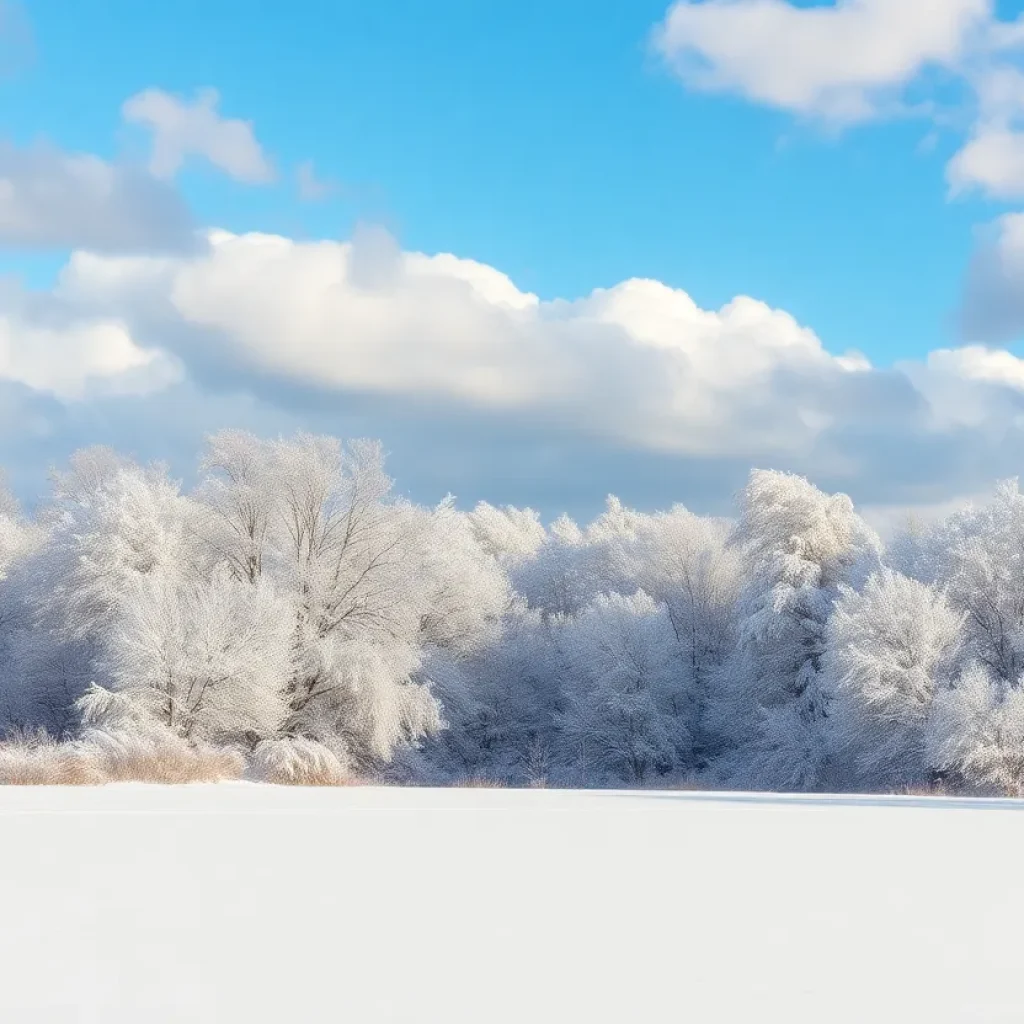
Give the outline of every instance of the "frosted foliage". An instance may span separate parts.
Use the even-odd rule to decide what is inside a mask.
[[[555,649],[550,639],[553,624],[543,622],[539,610],[526,608],[520,599],[503,618],[500,643],[473,658],[456,662],[445,652],[428,653],[422,672],[441,702],[447,727],[424,747],[417,761],[406,768],[430,779],[492,778],[516,784],[546,781],[555,768],[555,715],[561,697],[559,683],[564,677],[556,665]]]
[[[849,497],[842,494],[827,496],[802,476],[774,471],[754,470],[740,499],[739,537],[745,544],[752,573],[793,587],[805,585],[828,588],[845,581],[848,572],[863,556],[879,551],[881,546],[876,534],[856,513]]]
[[[694,738],[703,748],[706,744],[704,724],[705,711],[717,674],[735,645],[737,625],[736,610],[742,583],[743,560],[739,548],[727,546],[729,523],[697,516],[679,505],[670,512],[648,517],[638,530],[634,553],[636,585],[664,604],[680,650],[681,668],[693,690],[695,703]]]
[[[350,778],[350,770],[335,751],[313,740],[301,737],[261,740],[250,754],[248,770],[249,776],[255,780],[287,785],[341,785]]]
[[[564,715],[565,741],[569,756],[589,776],[639,785],[655,776],[668,773],[688,751],[689,737],[686,727],[687,693],[677,692],[678,648],[665,609],[641,591],[631,596],[600,595],[580,617],[567,627],[565,641],[572,677],[567,686],[568,707]]]
[[[223,559],[237,578],[253,583],[262,576],[265,559],[273,543],[272,528],[279,526],[282,507],[274,476],[273,450],[271,445],[245,432],[231,430],[210,436],[200,469],[204,475],[197,494],[203,513],[200,529],[202,537],[219,558]]]
[[[467,516],[477,541],[484,550],[504,565],[512,566],[534,555],[546,539],[546,532],[536,512],[531,509],[521,509],[509,506],[499,508],[480,501]]]
[[[455,509],[453,499],[448,499],[436,508],[422,531],[423,543],[419,559],[424,589],[420,627],[422,641],[449,650],[457,656],[465,657],[491,646],[500,634],[501,618],[512,600],[512,591],[507,575],[495,557],[487,552],[478,540],[468,517]]]
[[[870,577],[862,594],[847,589],[836,605],[828,626],[825,672],[836,701],[830,721],[839,756],[849,763],[851,781],[873,789],[919,782],[926,777],[925,729],[936,689],[947,685],[956,669],[963,643],[964,614],[953,609],[942,592],[889,569]]]
[[[372,637],[385,641],[411,641],[418,631],[423,591],[421,577],[411,571],[430,521],[401,503],[387,501],[392,482],[384,474],[379,444],[355,441],[345,448],[333,439],[302,436],[297,440],[277,442],[274,447],[282,494],[281,525],[278,541],[282,580],[296,596],[302,642],[316,643],[320,638],[335,634],[345,638]]]
[[[85,503],[121,472],[138,468],[131,460],[106,446],[93,446],[73,452],[66,469],[52,472],[53,496],[57,503],[65,505],[77,505]]]
[[[428,687],[411,679],[421,662],[414,646],[397,643],[385,644],[331,635],[300,646],[303,659],[299,671],[305,685],[300,695],[293,694],[287,727],[290,732],[316,739],[335,750],[339,755],[364,769],[379,761],[388,761],[397,745],[412,742],[440,727],[440,710]]]
[[[598,592],[591,578],[583,532],[573,520],[566,516],[561,516],[551,524],[546,540],[535,552],[534,557],[515,566],[512,571],[512,581],[517,590],[527,598],[532,606],[540,608],[547,615],[575,614]]]
[[[52,525],[49,543],[36,568],[45,594],[42,603],[52,618],[61,620],[65,634],[77,639],[109,628],[121,604],[139,579],[157,576],[170,582],[182,580],[195,570],[192,525],[195,505],[179,493],[178,487],[159,470],[130,467],[112,469],[91,492],[78,491],[75,497],[51,510]]]
[[[292,672],[291,629],[287,607],[267,584],[241,586],[222,568],[207,580],[176,583],[158,575],[137,581],[110,630],[105,661],[112,688],[129,698],[156,719],[184,737],[205,740],[224,740],[249,734],[271,735],[283,725],[288,711],[285,689]]]
[[[1002,679],[1015,682],[1024,671],[1024,498],[1015,479],[1001,484],[990,502],[982,508],[972,508],[951,516],[940,533],[941,553],[940,574],[947,582],[950,599],[955,606],[965,611],[968,643],[972,653]]]
[[[825,767],[824,724],[830,700],[820,677],[826,623],[840,585],[847,582],[855,565],[881,550],[876,534],[855,514],[851,500],[844,495],[827,496],[803,478],[790,474],[758,470],[753,472],[741,497],[735,540],[746,553],[746,578],[739,604],[740,621],[736,651],[724,668],[708,721],[719,742],[732,749],[722,763],[725,775],[740,784],[785,788],[811,788],[823,782]]]
[[[0,584],[4,580],[14,565],[29,554],[43,539],[42,530],[34,524],[26,520],[13,496],[5,488],[2,476],[0,476]]]
[[[1009,687],[981,663],[976,662],[969,666],[953,686],[937,693],[928,727],[927,744],[928,757],[932,766],[941,771],[954,773],[970,785],[986,790],[1024,796],[1024,690],[1019,686]]]

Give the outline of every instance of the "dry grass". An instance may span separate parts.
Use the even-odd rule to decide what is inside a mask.
[[[143,782],[173,784],[209,782],[240,778],[244,770],[244,757],[236,750],[206,746],[193,746],[173,736],[138,736],[123,732],[93,731],[82,741],[59,742],[42,734],[17,736],[0,744],[0,785],[97,785],[110,782]]]
[[[504,782],[495,779],[483,777],[467,777],[453,782],[452,786],[456,788],[502,789],[508,787]]]
[[[82,745],[106,782],[136,782],[166,784],[204,783],[241,779],[245,769],[244,756],[236,749],[207,746],[192,746],[184,742],[152,742],[126,734],[106,733],[92,738]]]
[[[0,785],[30,786],[35,785],[96,785],[105,781],[100,771],[74,744],[60,743],[44,736],[32,737],[23,736],[0,743]]]

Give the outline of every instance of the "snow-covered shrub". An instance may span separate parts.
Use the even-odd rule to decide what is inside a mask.
[[[248,758],[247,776],[253,780],[282,785],[319,785],[323,786],[342,785],[352,780],[350,768],[338,756],[335,752],[322,744],[302,737],[261,740],[255,747]]]
[[[146,708],[125,694],[111,692],[93,684],[77,703],[84,727],[81,737],[71,744],[78,755],[84,757],[106,782],[130,781],[175,784],[179,783],[210,782],[241,778],[246,764],[242,751],[237,747],[190,740],[152,716]]]

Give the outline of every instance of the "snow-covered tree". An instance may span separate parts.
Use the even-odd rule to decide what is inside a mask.
[[[704,721],[707,702],[713,699],[717,676],[736,643],[737,607],[742,583],[743,557],[738,547],[728,545],[730,525],[727,521],[698,516],[677,505],[669,512],[649,516],[639,525],[632,555],[636,565],[633,583],[664,605],[681,651],[680,670],[693,703],[690,730],[700,759],[712,753]]]
[[[845,495],[826,495],[805,479],[794,474],[754,470],[742,495],[734,542],[742,545],[746,558],[746,578],[740,602],[740,622],[737,649],[725,667],[709,720],[725,748],[718,767],[725,777],[744,785],[778,789],[809,789],[822,784],[825,769],[824,723],[830,699],[821,682],[821,661],[825,648],[825,627],[840,586],[849,580],[858,561],[877,559],[881,544]]]
[[[292,672],[292,630],[288,606],[265,580],[251,586],[240,583],[224,564],[208,577],[177,582],[159,574],[137,580],[105,638],[104,665],[111,689],[122,694],[155,719],[188,740],[237,741],[249,736],[254,740],[279,733],[289,711],[286,691]]]
[[[1015,685],[1024,671],[1024,497],[1015,478],[1000,484],[990,502],[981,507],[972,507],[949,517],[933,540],[936,550],[931,556],[937,572],[946,583],[952,604],[965,611],[968,642],[971,653],[1001,679]]]
[[[889,789],[922,781],[927,775],[925,732],[936,690],[948,685],[956,672],[963,643],[964,614],[951,608],[943,592],[889,569],[871,576],[862,593],[845,588],[826,626],[825,686],[836,698],[829,721],[836,753],[839,784],[877,789]]]
[[[558,652],[551,636],[560,629],[557,621],[544,619],[538,609],[529,609],[520,597],[503,616],[501,637],[491,646],[468,659],[454,659],[448,651],[427,651],[422,672],[440,701],[446,726],[403,766],[405,772],[440,781],[468,778],[490,778],[513,784],[544,782],[554,769],[556,738],[555,718],[560,708],[562,674],[559,670]]]
[[[210,435],[200,468],[203,478],[196,494],[202,514],[199,527],[200,534],[217,559],[224,561],[239,579],[254,583],[262,577],[265,560],[275,541],[274,531],[281,528],[282,496],[279,481],[275,478],[276,460],[273,445],[245,431],[229,430]]]
[[[519,561],[512,570],[512,580],[516,590],[526,597],[532,607],[538,608],[546,615],[574,615],[591,599],[593,587],[585,560],[586,548],[583,531],[570,517],[563,515],[553,522],[544,541],[535,551],[533,557]]]
[[[665,775],[689,758],[690,736],[687,728],[686,693],[679,694],[679,649],[665,608],[640,591],[627,598],[617,594],[601,595],[566,628],[565,645],[569,655],[570,675],[565,681],[566,709],[561,717],[566,763],[580,770],[584,779],[639,785]]]
[[[416,563],[422,589],[414,599],[421,604],[419,639],[421,643],[449,651],[457,657],[466,657],[492,646],[500,636],[502,617],[511,605],[513,594],[507,573],[497,558],[481,544],[469,518],[455,508],[454,497],[450,496],[428,513],[421,509],[410,514],[422,516],[423,521],[417,532],[422,539]]]
[[[19,603],[19,627],[12,644],[8,692],[22,722],[62,732],[72,727],[76,718],[75,703],[92,681],[106,681],[104,662],[115,640],[115,630],[141,580],[158,579],[167,585],[190,578],[198,570],[190,525],[194,507],[160,467],[141,468],[101,448],[76,454],[67,470],[55,475],[55,500],[41,512],[46,539],[20,567],[15,582]]]
[[[932,767],[938,771],[951,774],[973,788],[1017,796],[1024,795],[1024,689],[1020,685],[1010,686],[982,662],[972,662],[954,684],[937,692],[927,730],[927,756]]]
[[[362,766],[388,758],[397,744],[413,741],[438,727],[440,714],[428,687],[412,679],[420,664],[418,645],[426,591],[418,560],[429,521],[404,504],[390,499],[391,482],[384,471],[380,444],[356,440],[344,446],[333,438],[301,435],[274,443],[276,483],[281,488],[280,575],[282,586],[293,595],[295,668],[289,688],[288,732],[336,745],[340,756]]]
[[[533,556],[544,542],[547,535],[537,512],[528,508],[522,509],[511,506],[496,507],[486,502],[479,502],[467,515],[475,537],[483,549],[505,566],[513,566]]]

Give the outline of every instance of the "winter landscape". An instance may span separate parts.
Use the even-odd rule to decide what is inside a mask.
[[[16,1024],[309,1021],[850,1021],[1009,1022],[1024,1019],[1012,929],[1024,902],[1015,871],[1024,835],[1024,1],[1008,0],[570,0],[520,4],[409,0],[270,3],[0,0],[0,1018]]]

